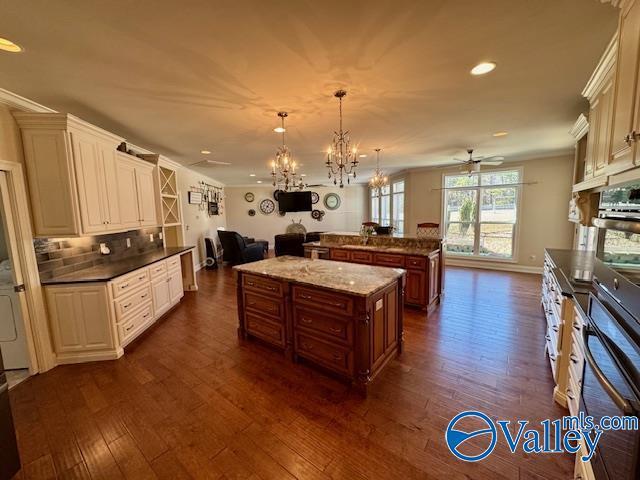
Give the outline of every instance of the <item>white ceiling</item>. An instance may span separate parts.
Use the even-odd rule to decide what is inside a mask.
[[[69,112],[123,136],[133,142],[188,165],[206,158],[230,162],[231,166],[209,166],[201,171],[227,184],[247,184],[268,177],[268,163],[281,139],[272,129],[278,125],[277,110],[288,110],[288,144],[311,182],[326,181],[324,154],[338,121],[334,90],[343,86],[349,92],[344,105],[345,126],[367,156],[359,172],[364,181],[375,165],[374,147],[383,147],[383,166],[387,171],[441,164],[473,145],[479,155],[504,155],[507,160],[569,151],[573,142],[567,132],[579,113],[587,109],[580,93],[616,27],[617,9],[596,0],[349,0],[123,1],[70,1],[32,0],[1,2],[0,34],[24,46],[24,54],[0,53],[0,86],[60,111]],[[484,77],[471,77],[469,69],[482,60],[497,61],[498,69]],[[509,136],[495,139],[491,133],[507,129]],[[203,148],[214,152],[207,158],[199,153]]]

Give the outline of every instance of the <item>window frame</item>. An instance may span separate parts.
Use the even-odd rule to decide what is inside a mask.
[[[474,186],[452,187],[446,187],[446,178],[461,175],[460,173],[451,172],[442,174],[441,221],[443,235],[447,233],[446,214],[446,192],[450,190],[467,190],[476,191],[477,198],[476,205],[476,218],[473,224],[474,228],[474,252],[479,252],[480,242],[480,228],[483,223],[500,224],[506,224],[513,225],[512,246],[512,253],[511,257],[502,257],[487,255],[480,255],[480,253],[466,254],[447,251],[446,245],[444,249],[444,255],[458,259],[467,259],[475,261],[482,261],[506,263],[518,263],[519,259],[520,230],[522,205],[522,188],[524,180],[524,169],[522,166],[480,170],[478,174],[478,184]],[[515,202],[516,200],[516,216],[515,223],[505,222],[481,222],[480,217],[481,215],[480,208],[482,196],[482,190],[487,187],[504,188],[512,187],[516,189]],[[481,185],[481,175],[509,171],[518,171],[518,184]]]
[[[403,219],[403,232],[400,234],[406,234],[406,210],[407,188],[407,180],[404,176],[402,177],[390,178],[388,183],[389,191],[388,197],[389,199],[389,224],[394,227],[395,219],[393,214],[394,208],[394,194],[393,185],[401,182],[404,184],[403,189],[403,203],[402,207]],[[375,189],[368,186],[369,218],[372,221],[382,224],[382,199],[387,196],[382,194],[379,189]],[[378,218],[373,218],[373,209],[372,207],[373,201],[376,197],[378,206]]]

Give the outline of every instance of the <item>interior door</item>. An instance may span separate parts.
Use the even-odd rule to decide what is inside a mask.
[[[138,205],[140,216],[142,226],[157,226],[157,216],[155,200],[155,195],[153,173],[152,169],[136,167],[136,177],[138,197]]]
[[[25,369],[30,368],[30,359],[23,313],[27,311],[24,291],[18,291],[23,284],[23,275],[16,245],[17,241],[7,179],[4,172],[0,172],[0,239],[2,243],[1,256],[6,258],[0,260],[0,348],[5,369]]]

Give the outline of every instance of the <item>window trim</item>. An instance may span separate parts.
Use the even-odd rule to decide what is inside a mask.
[[[524,166],[519,166],[510,167],[506,166],[502,168],[480,170],[479,174],[496,173],[508,171],[518,171],[519,175],[519,185],[510,184],[490,185],[498,188],[503,187],[515,186],[517,192],[516,196],[517,208],[512,244],[512,256],[507,258],[488,256],[482,256],[478,254],[474,254],[470,255],[447,251],[446,247],[444,247],[444,254],[449,257],[459,259],[466,259],[474,261],[480,261],[515,264],[519,262],[520,226],[522,222],[520,217],[522,210],[522,184],[524,181]],[[477,186],[454,187],[446,187],[446,177],[459,175],[453,172],[443,172],[441,182],[442,187],[441,204],[441,221],[443,236],[446,232],[445,213],[446,206],[445,195],[447,190],[478,189],[478,200],[477,205],[480,205],[480,191],[483,187],[479,182]],[[479,229],[480,223],[480,212],[478,212],[476,224]],[[508,223],[506,222],[486,222],[489,223]],[[476,247],[476,241],[474,238],[474,250]],[[478,234],[478,243],[480,238]]]
[[[395,183],[404,182],[404,198],[402,211],[403,211],[404,230],[402,234],[407,235],[407,200],[408,184],[407,177],[403,175],[404,176],[390,177],[388,183],[390,192],[389,195],[390,200],[389,207],[389,213],[391,226],[394,224],[393,210],[394,204],[394,199],[393,184]],[[370,221],[374,221],[373,216],[373,212],[371,206],[372,198],[377,198],[372,195],[373,188],[367,185],[368,211],[369,210],[368,218]],[[381,217],[381,208],[382,196],[380,192],[377,196],[378,200],[378,213]],[[381,221],[381,219],[377,219],[376,221]]]

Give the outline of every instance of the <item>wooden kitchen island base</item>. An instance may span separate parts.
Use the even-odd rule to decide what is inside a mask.
[[[293,361],[303,359],[347,380],[365,395],[370,384],[390,360],[402,352],[403,334],[403,288],[404,274],[403,270],[293,257],[279,257],[236,267],[238,312],[239,320],[238,334],[241,339],[256,338],[281,349]]]

